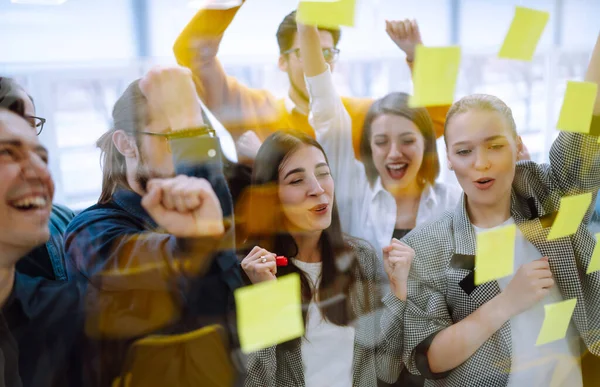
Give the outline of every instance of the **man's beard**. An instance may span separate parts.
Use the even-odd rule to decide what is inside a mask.
[[[153,179],[159,179],[170,178],[175,177],[175,174],[162,174],[152,169],[148,166],[142,153],[140,148],[139,157],[139,162],[136,169],[135,176],[135,180],[144,193],[148,192],[147,191],[147,186],[149,181]]]

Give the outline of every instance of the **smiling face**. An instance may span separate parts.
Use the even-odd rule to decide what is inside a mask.
[[[49,230],[48,223],[51,211],[54,191],[54,185],[47,166],[48,158],[48,152],[39,142],[35,132],[31,128],[27,121],[13,113],[4,110],[0,112],[0,174],[2,182],[0,186],[0,194],[2,198],[0,205],[0,244],[5,248],[25,253],[48,240],[49,236]],[[2,262],[0,258],[0,265],[9,265],[14,263]]]
[[[382,114],[373,121],[371,128],[372,133],[370,143],[374,165],[386,190],[402,190],[417,183],[417,177],[422,165],[425,145],[425,140],[418,127],[410,120],[402,116],[389,114]]]
[[[284,159],[279,169],[278,193],[287,228],[291,231],[312,232],[319,232],[331,226],[332,211],[334,199],[334,182],[324,155],[317,147],[306,145],[301,145]]]
[[[457,178],[468,199],[468,203],[483,206],[492,206],[502,203],[510,202],[511,188],[515,174],[517,155],[522,146],[505,117],[498,112],[478,109],[472,109],[453,116],[446,126],[446,138],[448,150],[447,154],[449,165],[455,172]]]

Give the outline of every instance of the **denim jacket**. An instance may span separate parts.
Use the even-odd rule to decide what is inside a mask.
[[[33,250],[21,259],[17,264],[17,271],[32,277],[42,277],[51,280],[66,281],[67,279],[63,246],[63,237],[69,223],[74,217],[74,213],[69,209],[63,206],[54,204],[52,210],[49,223],[50,237],[46,244],[38,247]]]
[[[219,156],[207,161],[206,155],[215,155],[210,149],[220,150],[216,139],[199,137],[171,140],[176,173],[208,179],[220,201],[224,217],[230,224],[224,236],[217,238],[180,238],[167,233],[159,227],[141,205],[141,196],[127,188],[119,189],[108,203],[94,205],[76,216],[67,229],[65,236],[65,251],[69,278],[79,283],[86,293],[86,334],[93,340],[92,357],[96,359],[89,372],[93,380],[86,382],[88,386],[109,386],[121,372],[129,346],[137,339],[153,333],[180,333],[195,329],[203,325],[217,323],[231,328],[230,318],[233,313],[233,291],[241,285],[241,274],[234,248],[233,207]],[[207,262],[208,268],[195,275],[180,268],[183,262]]]

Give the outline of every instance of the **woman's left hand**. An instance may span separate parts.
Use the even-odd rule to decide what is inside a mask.
[[[414,259],[415,253],[413,249],[395,238],[392,240],[390,245],[383,248],[384,269],[389,279],[391,285],[391,289],[395,296],[401,300],[405,301],[407,297],[407,287],[408,277],[413,259]]]

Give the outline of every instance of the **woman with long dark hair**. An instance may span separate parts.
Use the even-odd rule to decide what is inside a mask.
[[[312,138],[299,132],[277,132],[269,137],[260,148],[254,166],[246,231],[248,239],[257,244],[242,261],[242,267],[252,283],[273,280],[290,273],[299,273],[301,278],[301,290],[306,332],[304,337],[260,351],[250,356],[247,386],[377,386],[377,373],[391,362],[384,354],[400,350],[376,345],[379,328],[375,313],[381,301],[377,289],[378,277],[378,258],[374,251],[366,242],[342,234],[334,191],[334,184],[327,159],[320,145]],[[394,243],[385,254],[388,267],[396,280],[397,298],[405,297],[406,279],[413,251],[399,243]],[[275,257],[281,255],[289,258],[288,266],[276,267]],[[395,343],[401,343],[401,330],[396,329],[388,335],[396,337]]]

